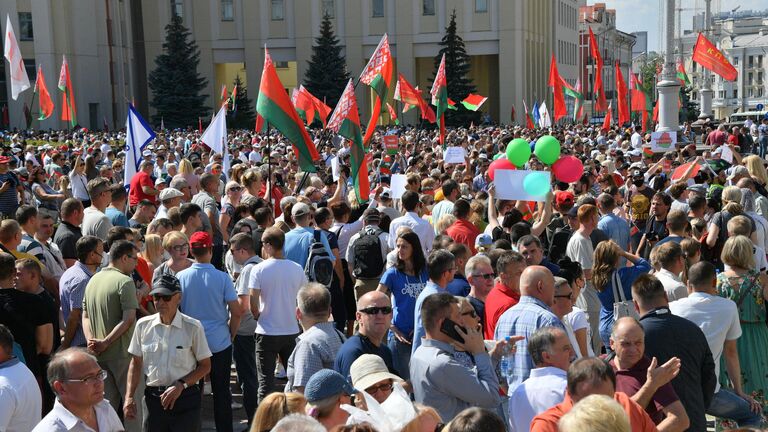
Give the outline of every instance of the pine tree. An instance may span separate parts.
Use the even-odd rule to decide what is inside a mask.
[[[166,127],[171,128],[186,127],[192,125],[196,126],[200,117],[205,118],[209,115],[210,109],[204,105],[207,96],[200,93],[207,85],[207,80],[198,74],[197,69],[200,59],[200,52],[194,40],[190,40],[190,31],[183,25],[182,20],[179,16],[173,16],[170,23],[166,27],[166,39],[163,45],[163,53],[155,58],[155,68],[149,75],[149,86],[152,92],[152,100],[150,104],[157,111],[153,116],[153,123],[159,124],[162,118]]]
[[[252,100],[248,96],[247,89],[238,74],[233,82],[233,88],[237,87],[237,92],[235,98],[235,102],[234,106],[230,103],[230,119],[228,119],[228,127],[235,129],[250,129],[254,127],[256,114],[255,113]]]
[[[444,35],[440,43],[441,48],[434,60],[434,71],[430,82],[431,86],[440,64],[442,56],[445,53],[446,61],[446,74],[448,93],[448,97],[456,103],[457,110],[447,110],[445,114],[447,126],[467,126],[472,122],[479,124],[481,113],[467,110],[460,102],[466,98],[470,93],[476,93],[476,87],[468,76],[471,67],[470,57],[466,52],[464,42],[457,32],[456,13],[454,9]]]
[[[312,48],[313,53],[305,76],[304,85],[313,95],[333,108],[338,101],[350,77],[344,58],[341,54],[341,47],[335,35],[329,15],[325,15],[321,24],[320,34]]]

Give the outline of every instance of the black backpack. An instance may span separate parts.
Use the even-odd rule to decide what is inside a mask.
[[[309,254],[305,267],[305,274],[310,282],[316,282],[329,287],[333,279],[334,269],[334,263],[321,240],[321,231],[315,229],[314,234],[314,240],[310,247]]]
[[[352,246],[353,274],[354,278],[370,279],[377,278],[381,276],[385,268],[385,262],[381,252],[380,235],[382,231],[374,228],[366,228],[362,230],[359,237]]]
[[[573,233],[569,225],[567,225],[555,229],[549,243],[549,247],[547,255],[550,261],[557,262],[565,256],[568,243]]]

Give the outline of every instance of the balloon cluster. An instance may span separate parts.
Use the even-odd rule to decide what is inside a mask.
[[[544,135],[537,140],[532,150],[527,140],[520,138],[514,139],[508,143],[506,150],[506,158],[501,154],[496,155],[488,170],[489,177],[493,180],[497,169],[510,170],[523,167],[530,159],[531,154],[535,154],[538,160],[545,164],[551,166],[552,172],[557,180],[568,183],[576,182],[581,176],[583,171],[583,165],[580,159],[572,155],[561,156],[560,152],[561,148],[560,142],[552,135]],[[535,196],[544,196],[550,189],[550,175],[546,172],[533,172],[524,177],[523,187],[526,192]]]

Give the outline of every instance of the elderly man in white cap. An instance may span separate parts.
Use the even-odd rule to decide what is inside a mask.
[[[182,192],[177,189],[169,187],[162,190],[159,195],[159,200],[161,204],[159,207],[155,216],[155,219],[162,218],[167,218],[167,211],[172,208],[177,207],[181,204],[181,200],[184,195]]]

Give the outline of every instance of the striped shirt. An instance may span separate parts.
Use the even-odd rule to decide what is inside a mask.
[[[78,260],[74,265],[66,270],[62,275],[59,281],[61,308],[65,323],[74,308],[82,310],[83,299],[86,287],[89,281],[93,275],[87,267]],[[86,341],[81,324],[76,331],[72,341],[71,346],[84,346]]]
[[[0,186],[6,182],[10,182],[10,187],[4,192],[0,194],[0,214],[12,217],[15,215],[15,212],[19,205],[18,196],[16,189],[19,184],[18,178],[10,171],[5,173],[0,174]]]

